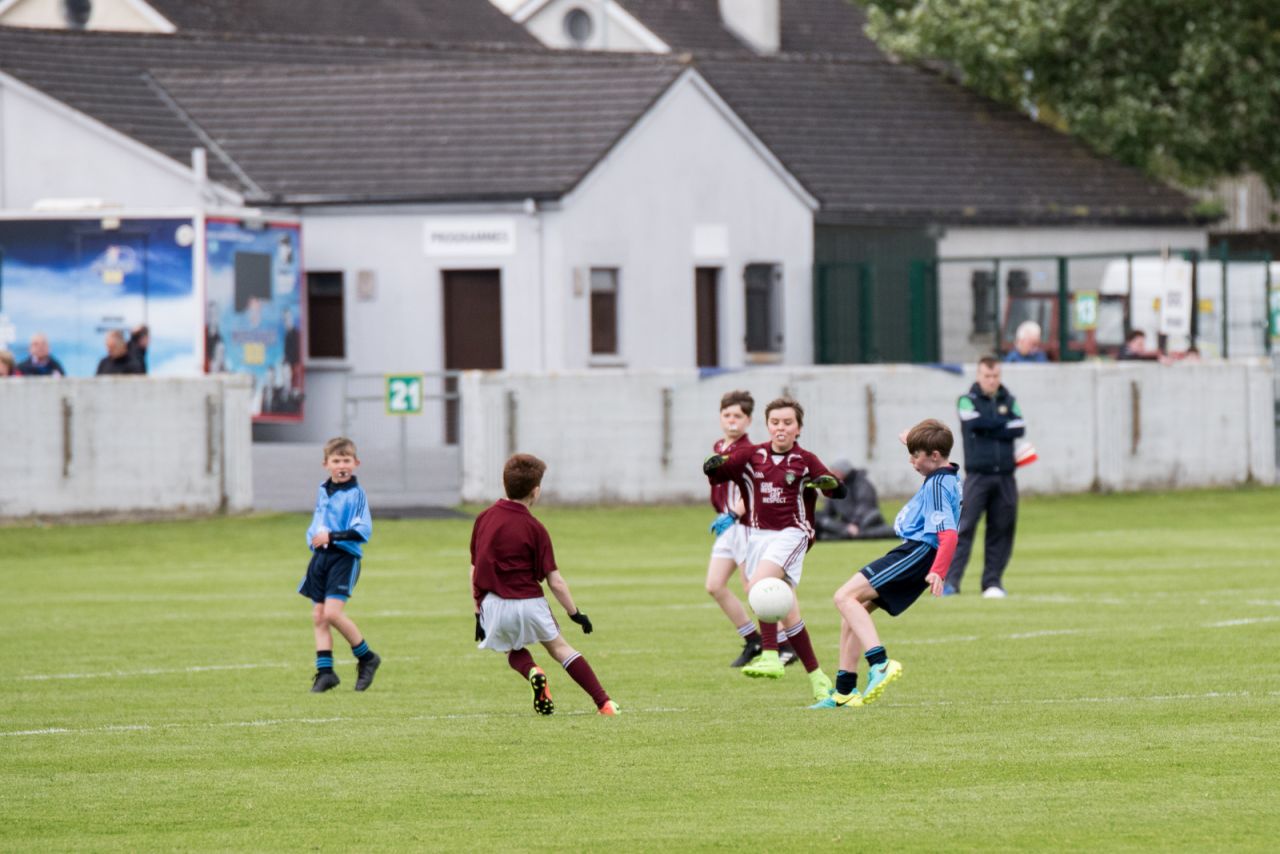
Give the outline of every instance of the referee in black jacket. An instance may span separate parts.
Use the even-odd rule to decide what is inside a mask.
[[[1016,480],[1014,442],[1025,433],[1025,423],[1015,398],[1001,383],[1001,364],[994,357],[985,357],[978,362],[977,379],[968,393],[958,398],[957,407],[963,438],[966,475],[963,484],[963,501],[958,533],[958,544],[944,591],[945,595],[958,594],[973,544],[978,523],[985,512],[987,518],[984,545],[984,565],[982,584],[984,598],[1004,598],[1003,574],[1011,556],[1016,526],[1018,494]]]

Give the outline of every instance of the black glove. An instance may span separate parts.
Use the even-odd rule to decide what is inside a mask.
[[[575,614],[569,615],[571,620],[582,627],[584,634],[590,634],[594,630],[591,622],[587,615],[579,610]]]
[[[806,485],[806,487],[822,491],[827,491],[836,489],[840,484],[839,480],[833,476],[829,475],[822,475],[809,481]]]
[[[475,636],[474,638],[477,643],[483,642],[486,638],[486,633],[481,622],[481,616],[478,612],[475,616]]]
[[[727,459],[726,455],[714,454],[705,459],[703,465],[703,472],[708,475],[724,464]]]

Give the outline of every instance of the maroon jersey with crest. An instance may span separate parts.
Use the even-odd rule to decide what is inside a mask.
[[[479,603],[489,591],[504,599],[530,599],[544,596],[541,584],[548,574],[557,570],[550,538],[545,528],[523,503],[501,498],[476,518],[471,539],[471,558],[474,569],[472,586],[474,600]]]
[[[713,482],[710,489],[710,500],[717,513],[737,513],[734,509],[741,494],[740,487],[736,481]],[[753,446],[749,438],[745,433],[732,443],[723,438],[715,442],[713,446],[713,454],[731,455],[736,449]]]
[[[742,486],[747,512],[745,522],[755,528],[766,530],[803,529],[813,541],[815,533],[812,523],[815,513],[817,490],[804,488],[806,483],[823,475],[833,474],[817,456],[795,444],[786,454],[774,454],[770,441],[761,444],[738,447],[721,466],[708,476],[711,483],[736,482]]]

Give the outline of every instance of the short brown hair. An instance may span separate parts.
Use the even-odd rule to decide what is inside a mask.
[[[765,411],[766,422],[772,411],[783,408],[792,408],[795,412],[798,426],[803,426],[804,411],[801,405],[795,399],[788,397],[779,397],[768,404]]]
[[[720,412],[734,405],[738,405],[744,414],[749,417],[752,415],[754,407],[754,400],[749,391],[743,390],[734,390],[723,395],[720,401]]]
[[[326,442],[324,448],[324,460],[328,460],[330,457],[338,455],[350,456],[353,458],[358,459],[357,449],[355,443],[351,439],[344,437],[335,437]]]
[[[978,364],[981,367],[985,367],[989,369],[999,368],[1000,362],[995,356],[988,355],[979,359]]]
[[[909,452],[914,455],[918,451],[922,451],[927,454],[937,451],[945,458],[949,456],[953,446],[954,438],[951,430],[944,424],[936,419],[927,419],[912,427],[908,432],[906,441]]]
[[[506,461],[503,471],[504,488],[508,499],[518,501],[531,495],[534,489],[540,486],[547,464],[533,455],[525,454],[515,454]]]

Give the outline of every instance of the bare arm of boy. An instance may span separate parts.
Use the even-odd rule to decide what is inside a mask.
[[[593,628],[589,618],[577,608],[571,594],[567,583],[559,571],[552,571],[546,576],[548,587],[571,620],[581,626],[585,634],[590,634]]]

